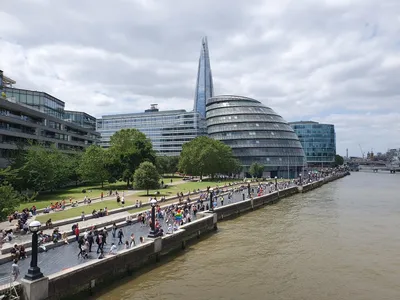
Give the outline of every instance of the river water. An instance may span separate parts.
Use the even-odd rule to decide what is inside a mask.
[[[176,300],[221,299],[275,299],[334,300],[341,299],[364,300],[400,299],[400,196],[399,191],[400,175],[358,172],[305,194],[284,199],[278,203],[244,215],[236,219],[220,223],[218,232],[196,244],[180,255],[134,278],[130,278],[110,287],[102,295],[97,295],[95,299],[172,299]]]

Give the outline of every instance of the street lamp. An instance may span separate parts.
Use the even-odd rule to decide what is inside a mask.
[[[300,185],[302,185],[302,174],[301,173],[299,174],[300,180]]]
[[[277,176],[275,176],[275,190],[277,191],[278,190],[277,185]]]
[[[33,221],[29,224],[29,228],[32,233],[32,251],[30,267],[27,274],[25,275],[25,279],[32,281],[42,278],[44,276],[40,269],[37,265],[38,257],[38,237],[37,233],[41,227],[41,223],[38,221]]]
[[[248,196],[250,199],[251,194],[250,187],[250,183],[249,181],[247,186],[248,190]]]
[[[155,229],[155,209],[157,202],[157,200],[153,199],[150,202],[152,208],[151,223],[151,230],[148,236],[148,237],[153,238],[157,237],[156,236]]]
[[[213,210],[213,188],[210,188],[209,191],[209,195],[210,207],[209,209],[210,211]]]

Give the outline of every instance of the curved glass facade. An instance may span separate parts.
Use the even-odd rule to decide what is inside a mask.
[[[265,106],[257,100],[245,97],[228,95],[223,95],[210,98],[207,102],[206,110],[207,128],[208,135],[212,138],[219,140],[223,142],[231,147],[235,156],[240,160],[246,171],[253,162],[265,165],[264,176],[291,178],[296,177],[300,173],[305,162],[305,158],[303,149],[298,137],[289,124],[280,116],[270,108]]]
[[[328,124],[321,124],[317,122],[309,121],[301,121],[299,122],[292,122],[290,124],[298,136],[300,141],[302,144],[307,160],[308,166],[329,166],[335,162],[336,148],[336,139],[334,125]]]

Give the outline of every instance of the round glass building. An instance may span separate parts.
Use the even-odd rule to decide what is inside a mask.
[[[235,156],[240,160],[246,173],[250,165],[255,162],[265,166],[264,172],[264,176],[290,178],[296,177],[301,173],[305,160],[304,152],[298,137],[289,124],[279,115],[271,109],[255,99],[240,96],[228,95],[222,95],[214,97],[208,99],[206,107],[207,130],[210,137],[223,142],[231,147]]]

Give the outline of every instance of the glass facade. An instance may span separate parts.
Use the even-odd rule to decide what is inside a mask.
[[[205,120],[196,112],[187,112],[184,110],[162,111],[152,109],[142,113],[138,113],[114,115],[105,116],[97,120],[97,130],[101,135],[101,139],[100,146],[107,148],[110,146],[110,139],[113,134],[122,129],[131,128],[135,128],[142,132],[151,140],[154,149],[159,155],[174,156],[179,156],[182,149],[182,145],[200,135],[205,135]]]
[[[74,123],[84,128],[90,129],[94,131],[96,130],[96,118],[84,112],[74,111],[70,111],[66,110],[65,112],[64,110],[64,115],[63,119],[66,121]]]
[[[289,123],[297,134],[302,145],[306,156],[308,165],[313,166],[327,166],[335,162],[336,150],[336,138],[334,125],[328,124],[319,124],[318,122],[306,121],[302,121],[300,122],[293,122]]]
[[[19,89],[15,88],[5,87],[4,92],[6,93],[7,97],[19,103],[29,106],[46,114],[53,116],[57,118],[63,119],[64,110],[65,104],[64,102],[46,93],[42,92]]]
[[[231,147],[235,156],[240,160],[246,171],[252,163],[256,162],[265,166],[265,176],[290,178],[297,177],[302,170],[305,162],[304,152],[301,144],[297,136],[291,127],[282,117],[277,114],[270,108],[265,106],[257,100],[239,96],[224,95],[210,98],[207,102],[207,130],[209,137],[220,140]]]
[[[195,92],[194,111],[199,113],[204,119],[206,115],[206,103],[207,99],[213,97],[213,82],[210,64],[209,52],[208,47],[207,39],[205,36],[202,40],[202,44],[198,68],[196,87]]]

